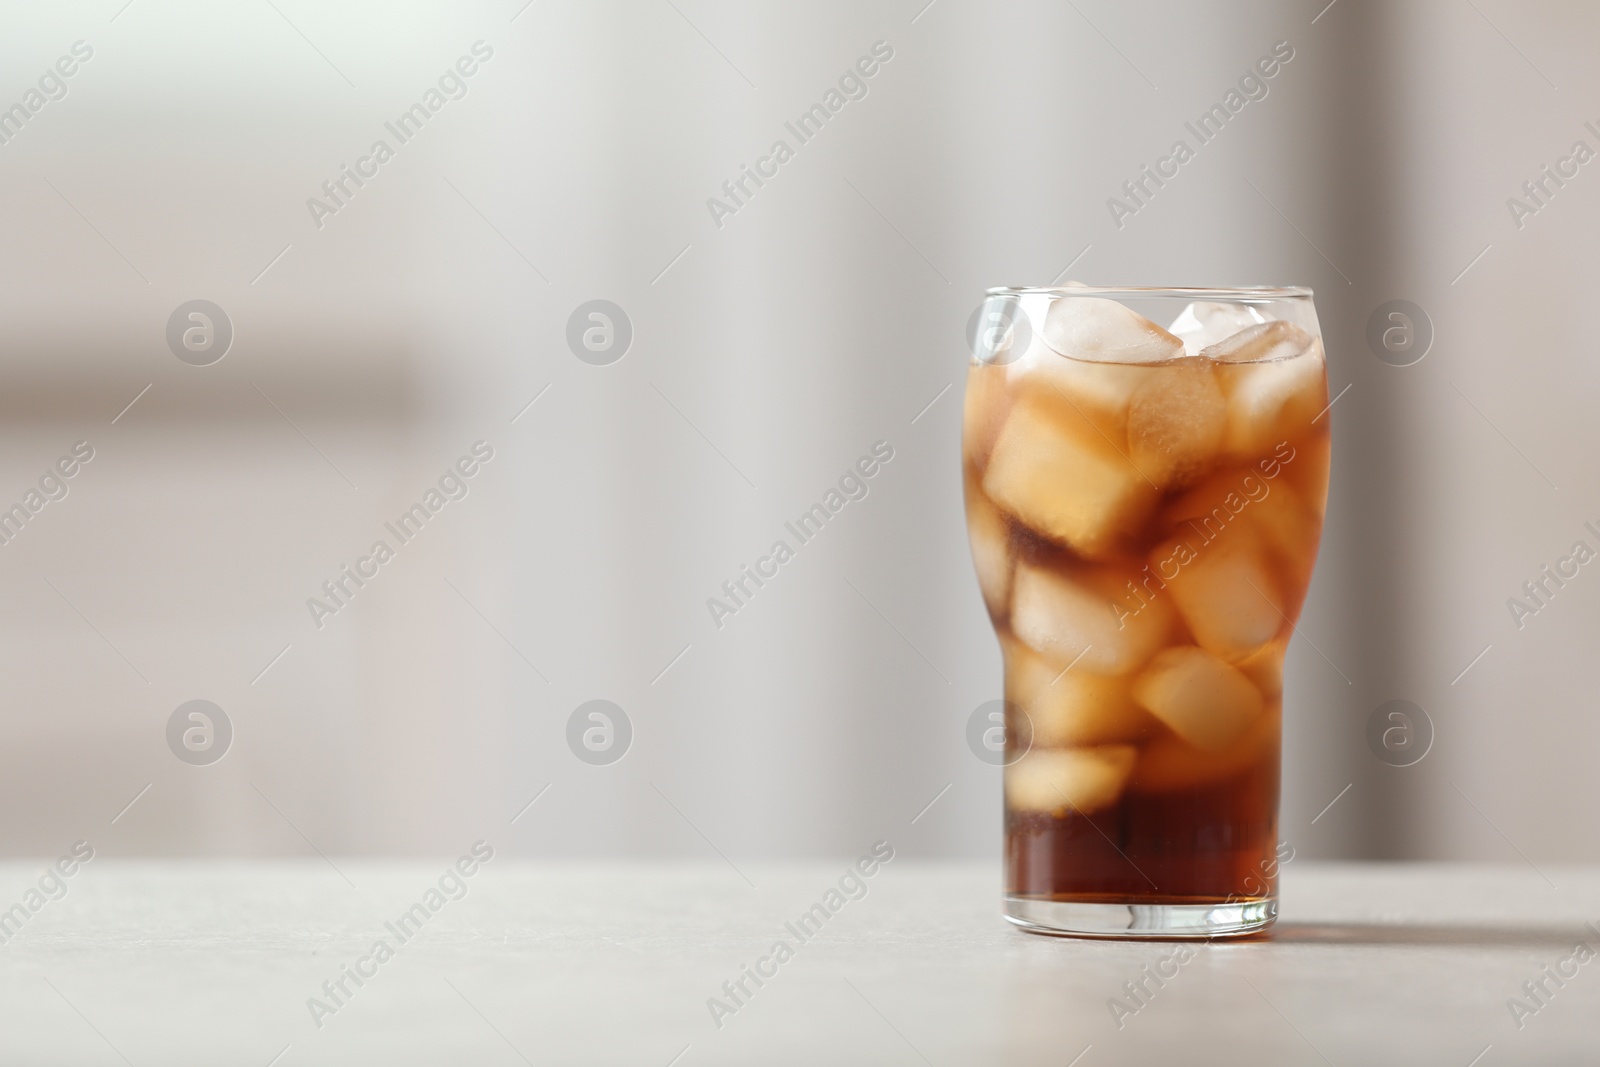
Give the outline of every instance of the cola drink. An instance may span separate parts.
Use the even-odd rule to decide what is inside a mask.
[[[1043,932],[1101,936],[1210,937],[1250,933],[1275,918],[1283,659],[1313,572],[1326,500],[1330,437],[1325,358],[1309,289],[1121,290],[1074,288],[992,290],[978,318],[964,407],[963,454],[967,519],[979,584],[1003,651],[1006,712],[1005,821],[1006,917]]]

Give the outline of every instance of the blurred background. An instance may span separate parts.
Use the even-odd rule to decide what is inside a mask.
[[[1591,242],[1600,222],[1600,77],[1590,60],[1600,11],[1571,2],[974,3],[969,0],[751,5],[695,0],[315,4],[302,0],[111,0],[43,5],[12,0],[0,49],[0,508],[24,507],[1,545],[0,853],[55,856],[80,837],[107,855],[455,854],[479,836],[520,855],[757,859],[855,854],[880,837],[912,857],[997,856],[1000,775],[966,747],[968,715],[999,693],[1000,661],[967,555],[957,459],[966,321],[989,285],[1302,283],[1315,287],[1335,391],[1333,476],[1324,549],[1288,667],[1283,836],[1301,856],[1529,861],[1600,859],[1595,699],[1600,573],[1586,566],[1519,619],[1507,603],[1581,540],[1600,550],[1600,453],[1589,440],[1599,373],[1584,322],[1600,272]],[[730,616],[707,606],[879,441],[894,455],[840,514]],[[1391,699],[1422,708],[1432,740],[1420,762],[1396,767],[1367,744],[1368,719]],[[169,745],[169,720],[189,700],[213,701],[232,725],[224,759],[194,766]],[[599,698],[627,715],[623,759],[594,766],[568,745],[574,709]],[[193,299],[220,307],[232,334],[220,359],[169,345],[169,320]],[[481,441],[493,454],[404,545],[387,530]],[[591,300],[612,301],[632,330],[596,364],[569,343],[569,321]],[[1369,321],[1398,299],[1431,342],[1417,363],[1369,344]],[[1205,145],[1188,129],[1275,48],[1287,57]],[[329,614],[307,605],[380,539],[396,552]],[[1140,204],[1122,189],[1182,138],[1195,156]],[[838,112],[804,142],[786,127],[838,88]],[[93,452],[68,480],[48,474],[81,441]],[[793,157],[762,164],[780,138]]]

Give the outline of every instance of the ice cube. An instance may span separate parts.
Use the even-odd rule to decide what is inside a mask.
[[[1149,714],[1132,700],[1129,678],[1093,674],[1084,667],[1038,653],[1020,641],[1008,638],[1001,641],[1005,652],[1006,699],[1024,709],[1032,725],[1034,746],[1049,747],[1134,741],[1154,733],[1158,728]]]
[[[1252,467],[1229,467],[1215,473],[1162,507],[1162,525],[1184,537],[1213,537],[1236,521],[1254,528],[1283,563],[1297,571],[1313,558],[1320,531],[1320,517],[1301,500],[1295,486],[1287,477],[1271,477]]]
[[[1280,465],[1283,480],[1293,484],[1297,498],[1320,523],[1325,514],[1326,506],[1331,441],[1326,417],[1314,424],[1317,433],[1296,440],[1291,446],[1281,449]],[[1278,451],[1273,454],[1278,459]]]
[[[1200,645],[1228,661],[1239,661],[1273,638],[1287,626],[1279,584],[1265,558],[1267,551],[1258,532],[1236,519],[1218,533],[1199,524],[1158,545],[1151,555],[1149,569],[1161,578],[1186,623]]]
[[[1063,355],[1084,360],[1118,363],[1146,363],[1172,359],[1183,354],[1183,342],[1161,327],[1114,300],[1104,298],[1071,296],[1057,299],[1046,313],[1043,334],[1046,344]]]
[[[1270,705],[1281,698],[1283,664],[1287,641],[1280,639],[1267,644],[1236,664],[1237,668],[1249,678]]]
[[[1207,752],[1221,750],[1239,738],[1264,711],[1264,698],[1248,678],[1239,670],[1199,647],[1181,646],[1161,651],[1133,683],[1133,698],[1190,745]]]
[[[1142,598],[1136,590],[1137,571],[1121,566],[1096,567],[1080,566],[1057,568],[1019,561],[1014,578],[1011,623],[1014,634],[1034,650],[1092,673],[1107,675],[1126,674],[1140,667],[1165,643],[1172,628],[1173,608],[1167,597],[1147,592]]]
[[[1005,792],[1007,804],[1012,810],[1046,812],[1060,817],[1072,812],[1085,815],[1111,806],[1119,797],[1136,759],[1136,749],[1130,745],[1105,745],[1092,747],[1047,749],[1036,747],[1005,769]]]
[[[1068,358],[1047,348],[1036,358],[1010,365],[1007,369],[1014,389],[1043,391],[1057,403],[1064,402],[1092,421],[1110,443],[1119,449],[1125,446],[1129,404],[1136,391],[1155,369],[1134,364],[1098,363]]]
[[[964,398],[963,417],[963,445],[968,458],[981,470],[986,463],[996,437],[1012,401],[1007,379],[1008,367],[992,365],[973,365],[969,371]]]
[[[1070,406],[1037,391],[1019,397],[1002,427],[983,477],[983,488],[992,500],[1040,535],[1063,544],[1091,559],[1111,555],[1122,540],[1135,531],[1156,503],[1158,491],[1087,416]]]
[[[1320,535],[1320,516],[1302,501],[1292,482],[1284,477],[1270,480],[1261,479],[1267,493],[1259,499],[1253,500],[1247,512],[1247,517],[1286,567],[1295,572],[1308,568],[1314,558]]]
[[[1223,442],[1227,421],[1227,404],[1209,361],[1185,359],[1162,367],[1148,369],[1145,380],[1132,397],[1129,406],[1127,433],[1131,460],[1141,473],[1162,487],[1181,487],[1198,479],[1214,462]]]
[[[966,507],[969,541],[981,592],[992,618],[1001,620],[1007,613],[1013,564],[1010,548],[1010,527],[1004,514],[994,507],[969,476],[966,492]]]
[[[1313,342],[1308,350],[1289,358],[1224,367],[1224,384],[1228,397],[1228,426],[1225,445],[1230,454],[1241,459],[1263,456],[1282,443],[1307,435],[1314,429],[1313,422],[1327,406],[1326,374],[1320,343]]]
[[[1275,759],[1280,733],[1280,716],[1270,710],[1257,718],[1233,743],[1218,751],[1202,751],[1172,733],[1156,738],[1143,746],[1128,784],[1130,790],[1137,793],[1163,793],[1200,787],[1225,780],[1267,759]]]
[[[1289,321],[1274,320],[1247,327],[1218,342],[1203,348],[1201,355],[1223,362],[1253,362],[1288,359],[1308,352],[1315,341],[1312,335]]]
[[[1162,522],[1169,528],[1175,528],[1179,536],[1213,536],[1229,525],[1252,505],[1252,498],[1270,492],[1265,479],[1251,467],[1231,466],[1211,474],[1192,488],[1169,501],[1162,509]]]
[[[1168,328],[1169,332],[1183,341],[1187,353],[1194,356],[1207,347],[1222,341],[1244,329],[1268,321],[1260,312],[1250,306],[1206,301],[1197,301],[1189,304]]]

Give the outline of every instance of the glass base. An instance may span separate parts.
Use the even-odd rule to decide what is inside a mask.
[[[1277,918],[1277,897],[1254,898],[1226,903],[1178,904],[1131,904],[1061,901],[1013,896],[1004,899],[1005,919],[1028,931],[1047,935],[1131,939],[1206,939],[1248,936],[1269,927]]]

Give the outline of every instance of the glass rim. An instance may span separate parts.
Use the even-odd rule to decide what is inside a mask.
[[[1132,299],[1164,298],[1235,300],[1256,300],[1302,298],[1313,298],[1312,287],[1295,285],[1279,286],[1192,287],[1128,286],[1075,286],[1009,286],[993,287],[986,290],[986,296],[1014,296],[1033,295],[1123,297]]]

